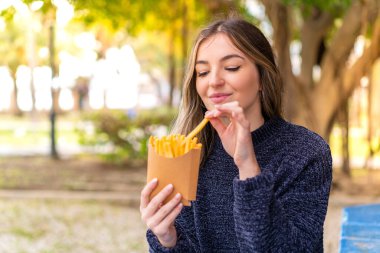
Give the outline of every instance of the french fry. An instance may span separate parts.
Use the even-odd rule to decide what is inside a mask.
[[[186,136],[178,134],[175,134],[167,136],[163,136],[162,138],[158,138],[151,135],[149,139],[149,144],[153,147],[157,154],[170,158],[177,157],[183,155],[188,152],[192,149],[202,149],[202,144],[198,142],[198,138],[194,136],[197,135],[207,123],[209,120],[204,118],[202,121],[190,134]]]
[[[186,139],[190,139],[189,140],[193,139],[193,137],[195,137],[205,126],[209,121],[209,119],[205,118],[194,128],[194,130],[189,133],[186,137]]]
[[[202,147],[202,143],[198,143],[198,138],[196,137],[189,139],[182,135],[168,135],[170,136],[165,136],[161,138],[157,138],[152,136],[149,139],[149,143],[159,155],[171,158],[180,156],[188,152],[192,149],[197,148],[195,149],[199,149]]]

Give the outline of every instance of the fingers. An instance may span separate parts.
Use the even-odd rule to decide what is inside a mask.
[[[178,192],[169,202],[161,207],[152,217],[147,224],[150,229],[160,226],[165,227],[167,227],[172,224],[182,208],[182,204],[180,203],[181,199],[181,196]]]
[[[146,207],[142,213],[142,219],[145,220],[149,217],[155,214],[159,208],[160,209],[162,206],[162,204],[166,198],[170,195],[173,190],[173,185],[171,184],[169,184],[160,191],[156,196],[151,199],[149,203]]]
[[[220,118],[219,118],[212,116],[214,115],[206,114],[210,112],[206,112],[205,118],[209,118],[211,124],[220,136],[225,131],[226,127],[225,125]]]
[[[214,128],[219,132],[220,130],[224,130],[225,128],[223,124],[220,120],[218,121],[213,120],[225,116],[229,118],[231,122],[233,122],[237,123],[245,128],[249,128],[249,121],[246,119],[243,108],[241,107],[237,101],[233,101],[228,103],[215,105],[215,109],[207,112],[206,113],[205,117],[210,119],[210,121]]]
[[[177,193],[168,203],[161,207],[157,213],[156,214],[157,217],[162,218],[166,217],[169,212],[170,214],[170,212],[174,207],[178,205],[181,200],[181,194],[179,193]]]
[[[168,185],[163,189],[153,198],[149,202],[149,197],[151,193],[156,186],[158,180],[153,180],[145,186],[141,194],[141,203],[140,207],[141,217],[144,222],[160,240],[168,241],[172,242],[176,237],[176,233],[173,225],[176,218],[181,211],[183,206],[181,202],[182,196],[178,193],[167,203],[164,205],[162,205],[163,201],[168,197],[173,190],[173,185]]]
[[[215,105],[215,108],[223,114],[226,114],[230,116],[231,120],[240,120],[245,119],[244,114],[242,107],[240,107],[237,101],[233,102],[219,105]]]
[[[141,193],[140,200],[140,210],[141,212],[143,208],[146,208],[149,203],[149,199],[152,192],[155,188],[157,186],[157,182],[158,182],[157,178],[155,178],[149,182],[143,189]]]
[[[167,228],[172,224],[173,224],[176,218],[180,213],[183,207],[182,203],[180,203],[176,205],[167,216],[163,219],[161,223],[156,227],[157,233],[159,233],[161,232]]]
[[[206,113],[205,117],[210,119],[223,116],[226,116],[230,118],[235,117],[238,115],[243,115],[243,110],[242,108],[237,101],[233,101],[235,102],[231,102],[223,104],[219,104],[215,105],[215,109],[207,112]]]

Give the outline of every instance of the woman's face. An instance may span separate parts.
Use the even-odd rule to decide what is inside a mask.
[[[208,110],[212,110],[215,104],[221,104],[234,101],[238,101],[240,105],[243,109],[247,118],[253,120],[262,117],[261,112],[261,107],[259,95],[259,91],[261,88],[258,71],[256,66],[247,56],[234,46],[230,39],[223,33],[219,33],[201,42],[197,52],[195,68],[196,72],[196,89],[203,102]]]

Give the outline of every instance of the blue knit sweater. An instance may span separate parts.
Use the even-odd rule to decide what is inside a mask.
[[[147,238],[151,252],[275,252],[323,252],[323,228],[332,178],[332,161],[329,147],[321,137],[305,128],[291,124],[278,117],[267,121],[258,129],[252,132],[253,145],[257,159],[262,171],[260,175],[243,181],[238,179],[238,170],[230,156],[224,150],[218,137],[215,143],[212,152],[199,174],[197,194],[197,200],[193,202],[191,207],[184,207],[175,224],[179,238],[175,247],[170,249],[161,246],[154,234],[148,229]]]

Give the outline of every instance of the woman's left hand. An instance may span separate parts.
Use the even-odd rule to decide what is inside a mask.
[[[217,132],[227,153],[232,157],[240,172],[240,179],[244,179],[248,177],[253,177],[260,173],[260,169],[257,162],[254,151],[253,146],[250,129],[250,123],[247,119],[242,108],[237,101],[219,105],[215,105],[215,109],[207,112],[205,116],[206,118],[210,119],[210,122]],[[224,117],[228,118],[230,122],[226,124],[220,119]]]

